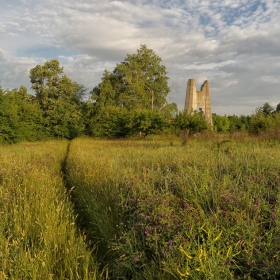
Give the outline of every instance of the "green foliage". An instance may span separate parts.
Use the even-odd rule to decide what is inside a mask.
[[[131,124],[132,132],[135,133],[139,133],[144,136],[148,135],[149,134],[154,134],[162,130],[165,124],[165,122],[163,116],[161,112],[153,111],[145,109],[139,109],[134,111],[131,115],[132,115],[131,120]]]
[[[259,135],[262,133],[267,132],[278,131],[280,128],[280,114],[279,112],[275,112],[272,114],[264,114],[261,110],[257,110],[256,114],[252,115],[251,120],[249,125],[249,129],[248,129],[250,133],[255,135]]]
[[[178,112],[178,113],[175,117],[174,121],[174,125],[179,131],[188,130],[190,134],[193,134],[201,132],[206,130],[209,129],[208,125],[205,119],[202,115],[201,113],[196,113],[188,114],[188,112],[184,110],[185,111]]]
[[[170,90],[167,83],[166,68],[161,63],[161,58],[155,54],[152,50],[147,48],[145,45],[141,45],[140,49],[137,50],[137,54],[130,55],[128,54],[124,61],[116,66],[112,73],[106,70],[104,72],[102,82],[92,90],[92,99],[96,100],[95,105],[97,110],[102,107],[109,105],[118,106],[132,110],[138,109],[161,110],[167,103],[166,98]]]
[[[10,95],[6,93],[7,94],[2,94],[1,98],[0,109],[0,141],[3,143],[17,142],[18,140],[17,133],[17,129],[19,126],[19,119],[18,112],[16,104],[13,104],[10,99]]]
[[[225,116],[220,116],[216,114],[212,114],[213,122],[213,129],[214,131],[219,133],[234,132],[244,132],[248,130],[249,125],[251,117],[242,115],[240,116],[233,115]]]
[[[189,130],[191,134],[199,133],[200,132],[205,131],[210,128],[209,127],[205,119],[202,115],[201,113],[196,113],[192,115],[191,116],[189,126]]]
[[[160,112],[152,111],[144,109],[138,109],[134,111],[128,111],[127,109],[114,106],[107,106],[106,108],[100,109],[98,114],[93,117],[89,125],[89,132],[91,136],[100,137],[117,138],[122,137],[131,136],[135,134],[139,134],[143,136],[156,133],[162,130],[165,125],[165,121],[163,116]]]
[[[128,111],[124,108],[113,106],[108,106],[99,110],[99,113],[93,117],[90,121],[88,129],[89,135],[97,137],[102,137],[115,138],[124,137],[128,134],[129,130],[130,117]]]
[[[271,128],[272,123],[271,122],[271,118],[267,118],[265,115],[261,114],[257,114],[253,116],[252,115],[251,121],[249,127],[249,132],[257,135],[264,131],[266,131]]]
[[[117,105],[116,98],[116,93],[115,89],[118,85],[117,81],[118,81],[117,77],[113,74],[112,74],[107,70],[105,70],[103,74],[102,81],[98,86],[94,88],[91,92],[92,95],[91,98],[96,101],[94,105],[96,112],[97,113],[105,107],[110,106],[115,106]]]
[[[274,109],[267,101],[263,106],[259,108],[262,114],[266,116],[271,115],[274,111]]]
[[[58,60],[53,60],[49,62],[48,61],[42,66],[38,65],[30,70],[30,80],[32,84],[32,88],[35,92],[38,100],[43,110],[47,109],[48,107],[47,103],[49,99],[58,99],[60,92],[57,90],[60,84],[61,76],[63,72],[63,68],[60,67]]]
[[[30,76],[32,87],[36,94],[37,99],[43,112],[43,116],[46,121],[46,126],[49,134],[56,137],[72,139],[82,134],[83,130],[83,123],[80,102],[85,90],[83,86],[79,85],[75,82],[70,80],[67,76],[63,74],[63,69],[59,64],[58,60],[46,61],[43,66],[38,65],[30,71]]]
[[[213,123],[213,127],[215,132],[228,132],[230,128],[230,121],[228,117],[224,116],[220,116],[216,114],[212,114]]]
[[[1,90],[0,99],[0,143],[13,143],[21,141],[33,141],[42,139],[47,137],[44,131],[44,120],[39,105],[32,95],[27,93],[27,89],[23,86],[21,86],[20,89],[8,90],[5,91]]]
[[[190,116],[187,112],[187,111],[183,110],[185,111],[182,111],[178,112],[178,113],[175,117],[174,124],[178,129],[183,130],[188,129],[189,127],[190,120]]]
[[[244,132],[248,130],[248,128],[250,120],[250,116],[245,116],[243,115],[239,116],[233,115],[231,116],[227,116],[230,122],[230,126],[229,131],[232,132],[240,131]]]
[[[173,102],[174,103],[165,104],[167,105],[163,107],[160,111],[162,114],[165,120],[166,120],[170,121],[174,119],[178,111],[178,109],[177,104]]]
[[[86,125],[89,135],[111,137],[122,137],[138,133],[145,135],[160,131],[166,126],[167,120],[171,119],[177,107],[175,104],[168,104],[166,98],[170,90],[167,83],[166,68],[161,63],[161,59],[149,48],[142,44],[136,54],[128,55],[123,62],[117,65],[112,73],[105,69],[102,80],[100,84],[91,91],[93,103],[87,105],[86,114],[90,119]]]

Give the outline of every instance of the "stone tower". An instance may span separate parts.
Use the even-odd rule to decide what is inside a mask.
[[[183,108],[189,112],[187,113],[191,113],[195,111],[201,111],[206,120],[208,124],[213,125],[212,120],[211,104],[210,99],[210,92],[209,81],[207,80],[202,84],[200,92],[196,90],[196,83],[195,79],[189,79],[187,83],[186,97],[185,102],[185,108]]]

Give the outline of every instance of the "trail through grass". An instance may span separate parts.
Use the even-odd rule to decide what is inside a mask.
[[[91,251],[87,249],[84,238],[76,228],[72,207],[65,190],[61,174],[61,165],[64,160],[68,141],[47,141],[49,142],[25,143],[9,146],[0,146],[0,214],[1,218],[0,229],[0,279],[97,279],[97,267]]]
[[[183,145],[179,142],[149,141],[103,141],[81,138],[70,141],[52,141],[33,143],[24,143],[8,146],[0,146],[0,279],[175,279],[279,279],[280,251],[279,189],[280,185],[280,143],[275,141],[259,141],[250,139],[229,141],[225,140],[190,140]]]
[[[261,279],[265,277],[276,280],[279,276],[279,246],[280,242],[279,227],[280,147],[278,142],[238,141],[208,142],[200,141],[190,141],[184,146],[178,143],[156,142],[116,141],[93,141],[89,139],[77,139],[72,142],[66,169],[68,184],[73,188],[72,193],[80,225],[86,232],[88,238],[93,244],[97,244],[100,263],[107,268],[110,279]]]

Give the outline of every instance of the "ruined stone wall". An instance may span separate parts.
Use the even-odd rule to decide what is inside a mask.
[[[203,114],[207,122],[212,126],[212,114],[211,107],[210,94],[210,90],[209,81],[207,80],[202,84],[200,92],[196,90],[196,83],[195,79],[189,79],[187,83],[186,97],[185,102],[185,110],[186,110],[190,113],[194,112],[195,111],[202,111]]]

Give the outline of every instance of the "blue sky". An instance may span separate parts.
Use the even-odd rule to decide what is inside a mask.
[[[210,80],[210,90],[213,112],[220,114],[252,114],[256,108],[268,102],[275,107],[280,101],[280,0],[138,0],[122,1],[94,0],[90,1],[74,0],[47,1],[29,0],[1,0],[0,19],[0,81],[3,88],[16,88],[24,84],[32,94],[29,73],[30,69],[49,60],[58,58],[68,76],[90,90],[100,82],[104,69],[113,70],[116,64],[124,60],[126,54],[135,53],[142,43],[156,52],[162,59],[162,63],[166,66],[172,91],[169,97],[170,102],[176,102],[179,108],[183,110],[187,79],[195,77],[198,89],[205,79]]]

